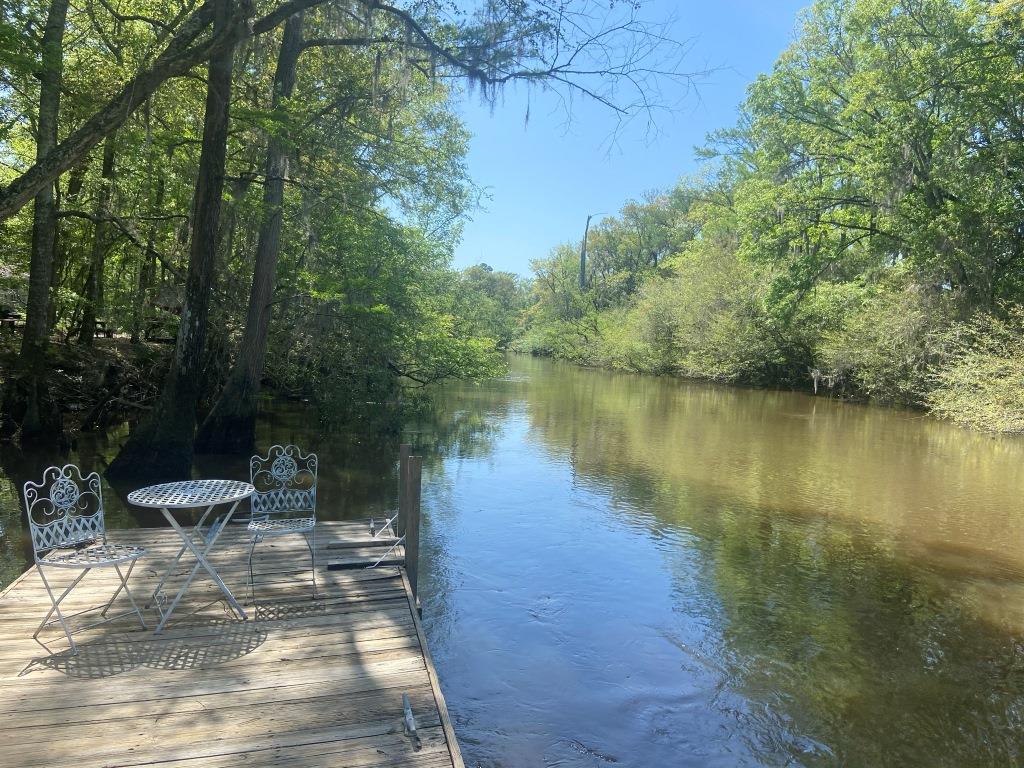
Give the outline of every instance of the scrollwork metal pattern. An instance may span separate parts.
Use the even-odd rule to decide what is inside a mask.
[[[25,482],[23,492],[33,547],[37,563],[49,550],[74,547],[103,538],[105,534],[104,513],[100,476],[95,472],[83,476],[77,465],[67,464],[62,467],[52,466],[44,470],[42,482]]]
[[[305,512],[313,512],[315,517],[318,459],[315,453],[305,454],[295,445],[273,445],[266,456],[254,455],[250,461],[250,475],[252,484],[256,489],[250,499],[253,518],[275,514]]]

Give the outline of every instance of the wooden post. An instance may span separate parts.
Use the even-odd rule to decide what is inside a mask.
[[[396,537],[400,538],[404,534],[406,519],[408,514],[407,507],[407,480],[409,468],[409,462],[411,447],[407,442],[400,445],[399,469],[399,483],[398,516],[396,521],[395,530]]]
[[[418,597],[418,566],[421,499],[422,457],[414,456],[409,458],[407,478],[406,505],[407,515],[405,531],[405,563],[411,589],[414,597]]]

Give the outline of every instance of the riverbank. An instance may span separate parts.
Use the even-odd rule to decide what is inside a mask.
[[[671,270],[651,277],[643,290],[624,307],[586,310],[581,318],[566,321],[545,313],[544,295],[528,315],[525,331],[511,346],[518,353],[570,362],[580,366],[772,390],[797,391],[843,401],[909,409],[985,433],[1024,434],[1024,308],[1007,307],[1004,315],[980,313],[967,320],[940,319],[911,331],[860,318],[862,336],[849,329],[845,338],[812,328],[796,341],[784,339],[766,318],[737,318],[721,307],[679,304],[675,289],[699,279],[691,268],[687,278]],[[672,293],[673,306],[651,307],[651,295]],[[905,311],[913,315],[915,308],[891,306],[893,317]]]
[[[96,338],[90,347],[69,343],[51,343],[47,351],[50,394],[60,409],[65,436],[71,440],[80,432],[101,431],[136,416],[150,408],[159,392],[159,385],[165,375],[173,349],[171,344],[149,342],[131,343],[127,338]],[[7,381],[16,368],[20,334],[7,334],[0,342],[0,381]]]
[[[528,308],[521,349],[618,369],[672,374],[772,387],[811,389],[869,401],[922,408],[943,419],[986,432],[1024,433],[1024,242],[1021,227],[1024,174],[1006,172],[1024,166],[1017,110],[1022,28],[1021,3],[967,4],[943,0],[911,14],[900,2],[827,2],[814,4],[800,15],[790,43],[771,68],[750,84],[734,125],[711,131],[697,152],[700,163],[671,187],[623,203],[618,213],[587,222],[582,241],[553,246],[547,257],[531,260],[534,303]]]

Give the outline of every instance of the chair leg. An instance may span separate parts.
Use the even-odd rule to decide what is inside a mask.
[[[43,643],[37,637],[50,622],[50,617],[55,611],[70,645],[71,655],[77,655],[78,649],[66,620],[60,608],[60,604],[87,574],[92,568],[85,568],[62,593],[59,598],[55,598],[44,572],[44,568],[36,566],[52,603],[52,607],[33,635],[33,639],[49,651]]]
[[[125,593],[134,611],[138,617],[143,630],[148,628],[145,622],[144,617],[128,587],[127,582],[135,565],[138,560],[131,560],[126,574],[122,574],[119,565],[115,564],[114,567],[121,581],[121,585],[116,593],[104,610],[102,615],[105,616],[108,609],[122,589]]]
[[[311,557],[311,567],[313,587],[313,600],[317,599],[316,569],[315,552],[315,525],[309,535],[303,537],[306,539],[307,547],[309,548]]]
[[[255,587],[252,563],[255,546],[259,541],[259,537],[255,536],[253,537],[248,557],[248,580],[247,584],[249,595],[249,604],[255,604],[254,591]]]
[[[313,600],[318,598],[316,578],[315,541],[315,526],[309,534],[302,534],[305,541],[310,552],[311,560],[311,570],[313,585]],[[255,603],[255,598],[254,594],[255,590],[254,573],[252,563],[255,546],[263,539],[254,536],[248,557],[248,585],[250,599],[250,603]]]
[[[101,616],[106,617],[108,611],[122,590],[126,588],[125,578],[121,573],[118,566],[115,564],[115,569],[120,579],[120,583],[113,595],[105,606],[101,612]],[[134,560],[130,567],[134,567]],[[131,571],[129,570],[129,576]]]

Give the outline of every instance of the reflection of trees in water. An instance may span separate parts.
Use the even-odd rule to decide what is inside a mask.
[[[874,539],[872,531],[825,519],[813,520],[772,511],[711,504],[699,537],[705,580],[721,605],[722,662],[745,696],[777,706],[797,725],[829,745],[844,762],[861,765],[987,765],[1016,763],[1020,756],[1019,727],[1013,720],[1024,705],[1024,682],[1019,673],[1024,657],[1021,638],[972,614],[958,586],[902,559]]]
[[[912,413],[852,405],[801,395],[690,384],[668,379],[555,368],[534,382],[527,409],[533,442],[558,461],[570,457],[575,473],[594,485],[643,500],[644,487],[684,486],[756,507],[774,508],[815,518],[824,513],[860,524],[880,524],[879,535],[903,537],[901,543],[949,560],[957,547],[959,556],[1002,557],[1024,571],[1024,513],[1018,501],[1024,494],[1024,441],[976,435]],[[680,510],[662,509],[658,511],[671,523]]]
[[[510,414],[517,403],[517,398],[510,397],[509,389],[515,386],[507,380],[499,379],[478,384],[452,384],[437,390],[418,415],[406,428],[405,437],[412,443],[414,452],[423,454],[425,466],[441,472],[443,458],[484,458],[492,453],[496,442],[504,432]]]
[[[7,478],[0,477],[0,539],[0,590],[13,581],[27,566],[31,559],[31,546],[27,528],[23,522],[23,514],[15,483]]]
[[[738,391],[613,374],[553,371],[527,401],[532,440],[558,460],[570,457],[577,478],[610,498],[609,510],[652,532],[679,588],[675,598],[680,615],[704,620],[699,637],[680,640],[680,647],[746,703],[727,697],[711,703],[732,715],[754,751],[770,763],[877,765],[1006,765],[1022,760],[1019,713],[1024,710],[1024,644],[1019,621],[1000,624],[976,598],[977,577],[987,578],[986,589],[1016,604],[1024,592],[1018,558],[993,569],[990,550],[1021,541],[1024,524],[1010,507],[999,510],[1000,499],[1016,494],[1023,448],[1011,441],[992,441],[903,414],[776,393]],[[970,572],[938,554],[942,542],[928,536],[968,540],[963,554],[975,564]],[[977,506],[946,510],[940,504],[950,486],[961,491],[963,482]],[[986,509],[983,492],[999,482],[987,516],[969,518],[973,511]],[[936,530],[921,531],[917,510],[925,509]],[[1008,533],[1010,541],[985,541]]]
[[[503,379],[476,384],[451,384],[437,390],[416,419],[408,425],[405,437],[412,445],[413,454],[423,455],[424,467],[420,548],[420,575],[419,592],[423,607],[423,619],[432,655],[442,668],[446,660],[466,650],[452,646],[453,631],[461,618],[454,613],[455,606],[447,598],[458,593],[462,576],[452,568],[449,542],[456,517],[463,512],[456,501],[453,480],[445,473],[445,460],[485,459],[491,455],[499,438],[505,433],[510,417],[524,406],[515,391],[523,384]]]

